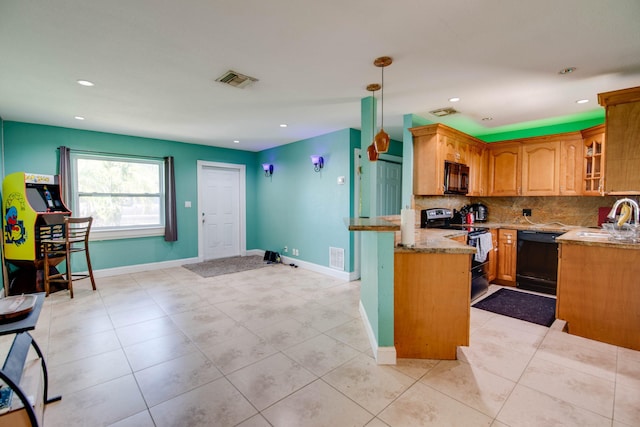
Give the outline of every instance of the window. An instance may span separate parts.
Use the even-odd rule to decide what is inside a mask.
[[[164,174],[163,162],[159,160],[82,154],[72,154],[72,211],[75,216],[90,216],[94,218],[92,233],[96,233],[101,239],[148,236],[164,234]]]

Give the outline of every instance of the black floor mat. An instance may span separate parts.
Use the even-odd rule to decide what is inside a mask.
[[[537,324],[549,327],[555,319],[555,315],[556,299],[527,293],[518,291],[501,288],[499,290],[474,304],[473,307]]]

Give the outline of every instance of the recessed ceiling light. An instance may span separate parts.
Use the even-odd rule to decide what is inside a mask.
[[[480,120],[485,121],[490,121],[494,119],[491,117],[485,117]]]
[[[85,117],[81,116],[75,116],[74,118],[77,120],[85,120]]]
[[[576,101],[577,104],[582,104],[587,103],[590,101],[587,99],[581,99]]]
[[[83,86],[85,86],[90,87],[96,85],[92,82],[87,80],[84,80],[80,79],[82,80],[77,80],[77,83]]]
[[[279,126],[282,128],[285,128],[289,125],[285,124],[280,124]]]
[[[241,142],[238,140],[233,140],[233,143],[238,144]]]
[[[460,98],[458,97],[453,97],[448,99],[450,100],[448,101],[452,102],[456,102],[460,101]]]
[[[564,75],[569,74],[577,70],[576,69],[575,67],[568,67],[559,71],[558,74]]]

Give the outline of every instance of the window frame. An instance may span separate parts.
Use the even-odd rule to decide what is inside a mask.
[[[165,214],[165,179],[164,160],[155,158],[148,158],[132,156],[111,154],[87,153],[71,153],[70,158],[71,180],[71,205],[69,207],[73,213],[79,211],[79,201],[80,193],[78,185],[78,160],[83,159],[91,160],[110,161],[144,164],[153,164],[158,166],[159,180],[159,192],[158,194],[159,202],[160,224],[146,225],[133,225],[110,227],[102,227],[92,226],[90,240],[106,240],[135,238],[157,236],[163,236],[165,232],[165,225],[166,221]],[[147,198],[150,193],[143,193]],[[137,193],[127,193],[127,195],[134,195]]]

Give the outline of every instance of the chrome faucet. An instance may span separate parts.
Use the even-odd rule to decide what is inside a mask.
[[[638,204],[635,200],[628,198],[624,198],[616,201],[613,206],[611,210],[607,216],[610,219],[615,219],[616,213],[618,208],[620,204],[625,203],[625,202],[630,204],[632,208],[632,212],[635,224],[637,227],[640,223],[640,209]]]

